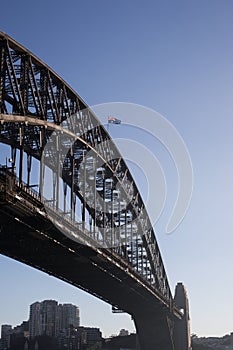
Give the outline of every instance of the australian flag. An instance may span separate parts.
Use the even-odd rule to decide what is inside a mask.
[[[108,116],[108,123],[117,124],[121,124],[121,120],[111,116]]]

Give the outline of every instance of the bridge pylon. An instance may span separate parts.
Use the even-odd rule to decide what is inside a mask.
[[[174,336],[175,348],[177,350],[192,350],[191,343],[190,324],[189,305],[187,293],[186,289],[180,281],[176,286],[175,290],[175,294],[174,301],[177,307],[181,310],[182,310],[183,316],[181,320],[177,319],[175,322]]]

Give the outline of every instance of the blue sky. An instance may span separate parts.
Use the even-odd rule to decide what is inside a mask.
[[[233,189],[232,183],[233,173],[232,153],[233,149],[233,98],[233,46],[232,42],[233,28],[233,2],[229,0],[178,0],[144,1],[120,0],[116,2],[111,0],[63,1],[14,1],[1,3],[0,20],[0,29],[24,45],[49,65],[71,85],[89,105],[115,101],[137,103],[156,110],[172,122],[184,139],[192,159],[195,181],[192,201],[188,212],[182,223],[172,235],[167,235],[162,232],[163,223],[167,218],[163,215],[156,228],[157,235],[172,290],[178,281],[183,281],[187,288],[190,300],[192,332],[201,335],[222,335],[233,331],[233,305],[232,301],[233,279],[232,275]],[[53,298],[62,302],[73,302],[81,307],[81,322],[87,325],[100,326],[105,336],[118,332],[120,328],[134,329],[130,317],[113,315],[108,305],[52,277],[1,256],[0,261],[1,284],[0,299],[0,324],[7,323],[15,325],[28,318],[28,305],[37,300]],[[168,190],[172,192],[175,185],[169,177]]]

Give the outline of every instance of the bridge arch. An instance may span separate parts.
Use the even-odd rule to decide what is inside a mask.
[[[125,162],[105,129],[78,94],[51,69],[28,50],[4,33],[0,33],[0,142],[11,146],[12,153],[11,168],[2,166],[0,170],[0,183],[3,189],[0,195],[0,215],[2,224],[0,252],[44,271],[75,285],[131,314],[134,319],[138,331],[141,350],[174,349],[173,333],[175,320],[183,317],[180,310],[175,306],[157,241],[143,202],[132,176]],[[40,161],[39,192],[32,191],[30,180],[32,156]],[[52,169],[53,186],[51,206],[44,197],[44,174],[46,166]],[[60,208],[60,179],[62,179],[64,197],[69,187],[70,214],[67,216],[65,204]],[[27,183],[23,183],[23,167],[25,153],[27,157]],[[77,198],[80,202],[81,224],[76,218]],[[159,338],[151,337],[156,329]],[[82,266],[83,272],[72,268]],[[64,261],[56,261],[61,254]],[[18,149],[19,161],[15,162]],[[42,255],[42,247],[46,248]]]

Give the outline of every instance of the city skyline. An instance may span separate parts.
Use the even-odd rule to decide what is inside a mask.
[[[80,316],[80,311],[79,306],[68,303],[61,304],[56,300],[51,299],[47,300],[36,301],[29,305],[29,311],[27,319],[23,320],[18,324],[14,326],[6,323],[0,324],[0,339],[2,336],[2,332],[6,333],[15,330],[24,324],[28,323],[28,336],[33,338],[39,336],[46,335],[52,337],[57,337],[62,330],[63,332],[71,327],[76,328],[83,327],[81,323]],[[48,314],[52,315],[50,322],[54,323],[53,327],[54,329],[49,328],[49,322],[47,319],[44,324],[43,314]],[[121,328],[117,334],[121,336],[129,334],[129,331],[123,328]],[[116,335],[115,333],[110,336]],[[45,327],[48,327],[46,331]]]
[[[49,347],[49,343],[52,344],[60,349],[81,349],[94,344],[100,348],[103,340],[101,332],[99,328],[86,327],[80,326],[79,307],[72,304],[60,304],[55,300],[44,300],[42,301],[38,301],[30,305],[29,319],[14,327],[5,324],[1,326],[0,349],[5,350],[17,347],[18,348],[24,344],[23,348],[28,347],[29,343],[36,348],[40,348],[39,344],[45,340],[47,343],[46,347]]]
[[[232,42],[233,24],[232,20],[233,6],[231,1],[203,0],[179,1],[149,1],[144,5],[139,1],[120,1],[116,4],[104,0],[97,4],[90,0],[85,3],[71,1],[70,6],[58,1],[55,9],[53,4],[42,1],[36,11],[29,1],[8,3],[3,2],[0,17],[2,30],[20,42],[50,66],[70,84],[89,105],[112,101],[134,102],[152,108],[165,116],[177,129],[183,137],[191,155],[194,171],[194,189],[191,205],[183,221],[172,235],[165,235],[164,228],[170,208],[170,201],[155,228],[172,292],[177,282],[182,281],[187,289],[190,302],[191,331],[201,336],[220,336],[232,332],[232,295],[233,280],[229,270],[232,265],[232,205],[233,191],[231,181],[233,173],[232,161],[232,112],[233,70],[232,61],[233,51]],[[0,323],[17,324],[25,313],[25,307],[36,300],[54,299],[80,305],[81,310],[88,309],[84,317],[84,323],[99,324],[105,335],[110,335],[118,327],[134,330],[133,322],[128,315],[112,315],[110,306],[65,283],[8,258],[0,255],[1,287]],[[123,124],[110,130],[114,138],[128,132]],[[172,198],[177,179],[168,175],[168,193]],[[93,320],[90,309],[95,311]],[[50,13],[54,14],[52,23]],[[1,147],[1,158],[4,151]]]

